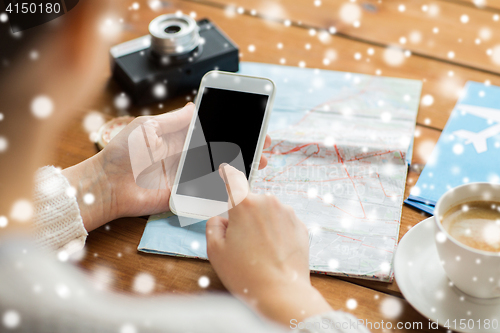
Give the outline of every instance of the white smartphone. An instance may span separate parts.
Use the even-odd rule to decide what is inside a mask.
[[[259,165],[275,94],[275,83],[269,79],[219,71],[210,71],[202,79],[195,102],[196,106],[179,163],[170,199],[171,212],[179,216],[204,220],[217,215],[223,215],[228,209],[228,197],[225,185],[218,172],[220,164],[227,163],[245,173],[250,184]]]

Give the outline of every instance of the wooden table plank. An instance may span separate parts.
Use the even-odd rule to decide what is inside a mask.
[[[469,7],[478,8],[492,12],[493,14],[498,13],[500,13],[500,2],[496,0],[439,0],[442,1],[447,2],[451,2]]]
[[[350,3],[343,1],[324,1],[298,0],[292,1],[280,0],[198,0],[204,2],[244,8],[249,14],[253,8],[257,14],[265,18],[282,22],[289,20],[310,28],[327,30],[333,26],[339,35],[349,38],[355,38],[379,45],[394,46],[410,50],[415,54],[419,54],[490,71],[500,74],[500,63],[494,63],[486,52],[498,44],[499,38],[495,35],[500,27],[500,21],[494,21],[492,12],[472,7],[467,7],[452,2],[417,0],[403,2],[395,0],[376,1],[372,0]],[[488,29],[490,36],[486,38],[488,34],[481,29]],[[357,20],[356,9],[360,14]],[[448,56],[451,50],[454,56]],[[432,30],[438,28],[437,34]],[[462,23],[462,18],[468,19]],[[475,43],[479,37],[479,44]]]

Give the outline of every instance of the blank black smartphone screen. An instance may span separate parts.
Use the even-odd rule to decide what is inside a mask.
[[[219,177],[218,169],[221,163],[228,163],[246,174],[247,179],[250,174],[252,162],[255,154],[269,96],[266,95],[213,88],[205,88],[200,103],[197,117],[184,163],[177,189],[177,194],[219,201],[228,201],[227,192],[223,180]]]

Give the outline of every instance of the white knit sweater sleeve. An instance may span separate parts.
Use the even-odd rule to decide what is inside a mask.
[[[59,169],[52,166],[48,166],[40,169],[36,172],[34,194],[33,202],[34,206],[34,221],[35,237],[36,241],[40,247],[59,251],[64,250],[70,253],[80,250],[84,246],[86,238],[88,234],[84,227],[80,212],[74,191],[66,178]]]

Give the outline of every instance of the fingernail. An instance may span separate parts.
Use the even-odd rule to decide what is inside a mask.
[[[194,105],[194,103],[190,102],[189,102],[184,106],[192,105],[190,104]]]
[[[227,178],[226,173],[224,167],[228,164],[226,163],[222,163],[219,167],[219,174],[220,176],[227,185]]]

